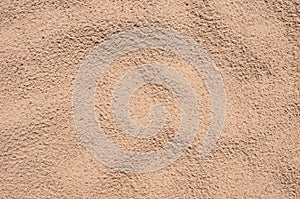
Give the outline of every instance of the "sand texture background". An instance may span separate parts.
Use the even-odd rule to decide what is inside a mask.
[[[300,141],[299,137],[300,121],[299,93],[300,87],[299,50],[300,24],[300,0],[143,0],[139,1],[103,0],[99,1],[77,0],[68,1],[50,0],[0,0],[0,198],[300,198]],[[177,69],[190,83],[195,89],[201,108],[201,127],[192,145],[179,159],[169,166],[157,171],[143,174],[128,174],[107,167],[97,160],[86,150],[76,131],[72,115],[72,101],[75,79],[80,65],[86,57],[98,44],[116,33],[141,27],[155,27],[170,28],[191,37],[209,53],[222,75],[226,90],[227,106],[225,126],[214,150],[202,160],[197,156],[209,123],[210,111],[210,99],[204,83],[191,66],[181,58],[171,53],[157,50],[141,50],[129,53],[114,61],[101,79],[98,87],[95,108],[100,123],[113,143],[124,149],[142,152],[155,150],[165,145],[176,133],[180,113],[177,102],[168,90],[154,85],[145,86],[136,91],[130,102],[130,112],[133,120],[140,125],[149,123],[148,109],[153,103],[162,102],[168,111],[166,125],[162,132],[148,140],[130,137],[119,130],[109,109],[111,92],[120,75],[133,66],[144,63],[163,63]]]

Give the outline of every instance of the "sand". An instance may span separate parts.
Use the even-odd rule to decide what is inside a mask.
[[[59,1],[55,0],[33,1],[28,0],[18,1],[3,0],[0,4],[0,153],[0,198],[300,198],[300,142],[299,138],[300,120],[299,95],[300,85],[299,68],[300,58],[299,54],[300,18],[298,0],[255,0],[251,1],[235,0],[197,0],[181,1],[177,0],[109,1]],[[201,126],[191,146],[181,157],[170,165],[157,171],[140,174],[123,172],[106,166],[95,158],[86,148],[76,130],[73,118],[72,104],[74,87],[78,70],[88,54],[99,44],[117,33],[143,27],[157,27],[171,29],[193,38],[207,51],[222,75],[226,93],[226,119],[222,133],[212,152],[202,159],[199,158],[199,150],[207,130],[211,113],[209,95],[202,78],[198,76],[190,64],[174,54],[157,50],[139,50],[125,55],[114,61],[101,79],[97,91],[95,111],[101,126],[113,143],[123,149],[139,152],[146,152],[156,150],[164,146],[176,133],[180,119],[180,113],[176,100],[168,90],[154,85],[145,86],[136,91],[130,102],[130,112],[133,120],[140,125],[146,125],[149,120],[147,113],[151,104],[161,102],[168,110],[166,127],[161,132],[149,140],[133,138],[122,132],[115,123],[110,110],[111,91],[123,72],[136,65],[144,63],[164,63],[177,69],[192,84],[201,107]]]

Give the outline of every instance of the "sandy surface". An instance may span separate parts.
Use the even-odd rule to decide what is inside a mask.
[[[150,0],[136,1],[64,1],[52,0],[36,1],[28,0],[16,1],[2,0],[0,4],[0,188],[0,198],[300,198],[300,150],[299,131],[300,127],[299,92],[299,35],[299,0],[256,0],[250,1],[234,0],[154,1]],[[226,90],[227,103],[226,122],[220,138],[213,151],[203,159],[199,159],[198,153],[209,123],[210,109],[210,101],[205,85],[190,65],[180,58],[167,52],[151,50],[142,50],[130,53],[115,61],[102,79],[97,90],[96,109],[99,122],[113,143],[124,149],[142,152],[155,150],[166,144],[176,133],[179,112],[177,102],[168,90],[155,86],[146,86],[138,90],[131,99],[131,113],[133,120],[142,126],[148,123],[147,111],[151,104],[161,102],[169,112],[166,128],[152,139],[144,140],[130,137],[120,131],[114,122],[109,107],[109,100],[111,89],[122,73],[136,64],[158,62],[165,63],[175,68],[188,79],[195,89],[201,106],[201,127],[191,147],[184,153],[182,157],[169,166],[154,172],[143,174],[127,174],[107,167],[97,160],[87,151],[76,132],[72,115],[72,101],[75,78],[80,65],[88,54],[98,44],[116,33],[138,27],[156,27],[171,28],[191,37],[207,50],[221,72]]]

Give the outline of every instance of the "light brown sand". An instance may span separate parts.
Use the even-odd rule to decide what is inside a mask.
[[[2,0],[0,4],[0,143],[0,198],[300,198],[300,150],[299,131],[300,127],[299,92],[300,85],[299,80],[299,27],[300,21],[299,0],[255,0],[251,1],[235,0],[197,0],[181,1],[177,0],[109,1],[64,1],[52,0],[36,1],[28,0],[16,1]],[[144,125],[150,119],[144,116],[152,103],[158,101],[164,104],[169,112],[166,128],[154,138],[149,140],[140,140],[127,136],[117,129],[109,109],[109,98],[112,87],[123,72],[135,64],[154,62],[165,63],[179,70],[190,82],[197,92],[201,108],[201,127],[191,148],[178,160],[171,165],[158,171],[144,174],[127,174],[108,168],[94,158],[85,148],[76,132],[72,116],[72,99],[75,78],[80,65],[92,49],[115,33],[135,28],[136,27],[158,27],[171,28],[191,37],[208,51],[222,74],[227,95],[227,109],[225,127],[215,148],[205,159],[198,159],[198,153],[209,122],[210,110],[209,96],[202,81],[188,63],[184,62],[181,58],[165,52],[146,50],[131,53],[115,61],[102,79],[98,89],[96,110],[100,123],[114,143],[122,148],[142,152],[154,150],[165,145],[176,133],[178,125],[178,106],[175,99],[167,90],[153,86],[146,86],[137,91],[131,100],[131,117],[139,124]]]

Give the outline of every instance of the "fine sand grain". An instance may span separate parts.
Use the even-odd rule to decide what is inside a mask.
[[[185,0],[143,0],[139,1],[103,0],[99,1],[77,0],[68,1],[50,0],[1,0],[0,7],[0,198],[300,198],[300,109],[299,104],[300,76],[299,65],[300,9],[299,0]],[[114,61],[100,79],[97,91],[95,111],[100,125],[113,143],[121,148],[142,153],[159,149],[175,136],[180,122],[180,112],[178,103],[172,94],[165,88],[155,85],[149,85],[142,87],[135,92],[130,101],[130,113],[133,120],[139,125],[145,125],[149,122],[148,111],[152,104],[159,102],[167,109],[167,123],[160,133],[149,139],[138,139],[123,133],[116,124],[110,109],[111,92],[117,81],[126,70],[143,63],[162,63],[174,68],[184,76],[194,89],[201,109],[200,128],[190,148],[177,160],[170,165],[157,171],[142,174],[126,173],[108,167],[95,159],[84,146],[76,130],[72,113],[72,99],[76,75],[80,66],[90,52],[100,43],[117,33],[141,27],[156,27],[172,29],[192,38],[209,53],[222,75],[226,93],[226,119],[222,133],[213,151],[203,159],[199,159],[199,151],[209,124],[211,102],[204,81],[186,61],[172,53],[158,50],[148,49],[131,52]]]

